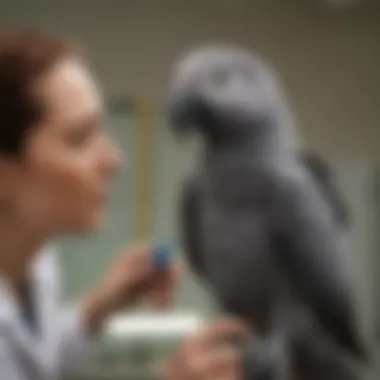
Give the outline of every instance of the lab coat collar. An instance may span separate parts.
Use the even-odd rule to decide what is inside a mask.
[[[45,247],[37,254],[30,267],[30,272],[28,275],[30,279],[30,286],[32,286],[32,296],[34,301],[38,302],[38,296],[36,293],[42,285],[46,285],[53,275],[51,268],[53,257],[51,245]],[[7,279],[3,276],[0,275],[0,322],[14,320],[19,315],[21,311],[19,306],[15,300],[15,297]],[[38,305],[35,306],[39,309]]]
[[[51,266],[54,255],[50,246],[44,248],[37,254],[35,259],[31,266],[30,279],[30,286],[32,287],[31,296],[35,304],[40,330],[37,335],[32,334],[25,324],[21,317],[21,312],[6,278],[0,276],[0,335],[4,334],[8,336],[7,341],[12,343],[16,352],[23,357],[23,361],[30,367],[38,371],[41,378],[46,378],[43,373],[46,369],[42,368],[38,363],[43,363],[46,355],[44,348],[45,339],[48,333],[46,329],[48,325],[47,313],[49,313],[48,306],[50,301],[49,297],[50,287],[53,282],[51,280],[54,273]]]

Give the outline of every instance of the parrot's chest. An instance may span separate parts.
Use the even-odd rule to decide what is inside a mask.
[[[260,318],[258,314],[265,313],[271,303],[279,277],[276,266],[273,261],[271,236],[265,217],[265,210],[259,202],[258,207],[254,207],[254,202],[248,208],[239,207],[235,208],[215,194],[215,189],[211,186],[205,186],[202,191],[200,212],[201,216],[200,227],[202,251],[207,253],[204,259],[204,265],[210,282],[219,300],[229,311],[255,319]],[[261,198],[261,194],[257,193],[258,203]]]

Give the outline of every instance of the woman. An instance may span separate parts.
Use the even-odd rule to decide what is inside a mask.
[[[124,252],[97,287],[70,309],[64,309],[60,303],[54,249],[48,244],[57,236],[68,233],[83,234],[95,232],[102,226],[104,208],[111,180],[121,163],[120,156],[102,128],[102,98],[81,56],[64,41],[33,32],[0,33],[0,287],[0,378],[12,380],[44,380],[53,379],[78,367],[90,352],[90,339],[96,336],[106,319],[114,313],[132,304],[140,297],[148,295],[157,306],[168,306],[175,285],[173,268],[166,270],[165,280],[157,279],[150,265],[151,251],[149,246],[132,248]],[[238,323],[229,321],[206,327],[204,331],[185,342],[179,352],[170,362],[166,376],[168,380],[186,379],[201,380],[212,375],[235,379],[238,375],[238,355],[233,351],[217,352],[213,350],[214,342],[229,334],[246,335],[245,328]]]

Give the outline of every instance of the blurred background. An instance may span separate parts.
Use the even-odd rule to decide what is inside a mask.
[[[338,184],[351,208],[353,220],[350,242],[364,326],[375,349],[380,335],[380,166],[380,2],[367,0],[125,0],[4,1],[0,2],[0,19],[2,26],[31,26],[65,35],[83,45],[106,96],[107,105],[106,124],[115,140],[126,153],[129,165],[117,178],[109,209],[109,224],[100,236],[60,242],[66,297],[72,300],[93,285],[106,266],[126,244],[142,238],[149,238],[174,244],[179,255],[176,220],[176,204],[178,185],[192,164],[196,151],[195,144],[181,144],[173,139],[161,111],[168,74],[172,63],[184,50],[205,42],[226,41],[243,45],[267,57],[277,70],[284,85],[298,122],[298,128],[308,145],[323,154],[331,164]],[[163,364],[157,359],[169,352],[174,339],[193,327],[204,318],[210,318],[218,312],[206,288],[187,271],[171,317],[153,316],[143,307],[139,309],[134,319],[126,320],[123,316],[111,325],[100,347],[99,362],[91,364],[83,377],[105,379],[156,378],[155,365]],[[161,331],[157,340],[153,339],[157,331]],[[136,333],[134,340],[130,337],[131,331]]]

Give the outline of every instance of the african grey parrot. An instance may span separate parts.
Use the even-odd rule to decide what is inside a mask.
[[[204,151],[196,170],[185,182],[180,209],[184,244],[188,259],[193,269],[209,283],[223,310],[247,319],[261,339],[246,348],[245,377],[249,379],[290,379],[295,373],[299,379],[356,379],[351,367],[351,361],[360,363],[367,358],[366,349],[357,326],[350,281],[340,237],[346,221],[345,211],[328,179],[324,177],[323,162],[316,156],[303,151],[295,133],[291,117],[274,74],[266,63],[255,55],[236,47],[226,46],[207,46],[192,51],[184,56],[175,67],[170,87],[169,115],[175,131],[197,130],[204,141]]]

